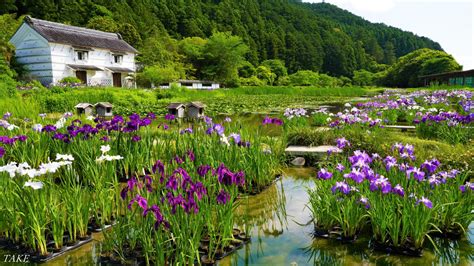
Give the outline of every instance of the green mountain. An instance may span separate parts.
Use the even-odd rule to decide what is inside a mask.
[[[147,39],[158,31],[177,39],[190,36],[209,37],[215,31],[229,31],[241,37],[251,50],[246,56],[248,61],[255,65],[267,59],[280,59],[284,61],[290,74],[303,69],[327,73],[334,76],[352,76],[354,69],[370,69],[377,63],[391,64],[399,57],[421,48],[441,49],[439,44],[427,38],[417,36],[412,33],[384,25],[371,23],[331,4],[312,4],[294,0],[118,0],[114,1],[104,0],[4,0],[0,7],[0,13],[16,13],[20,15],[28,14],[37,18],[82,26],[103,23],[107,27],[111,19],[120,26],[111,26],[110,31],[127,29],[124,33],[138,49]]]

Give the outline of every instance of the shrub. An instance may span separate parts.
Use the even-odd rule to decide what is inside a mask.
[[[70,77],[65,77],[58,82],[61,84],[75,84],[83,82],[78,78],[73,76],[68,76]]]

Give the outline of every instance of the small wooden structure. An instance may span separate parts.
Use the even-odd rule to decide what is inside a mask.
[[[111,103],[107,102],[100,102],[95,104],[96,114],[103,117],[109,117],[113,116],[113,114],[112,110],[113,106]]]
[[[206,107],[203,103],[195,101],[196,102],[192,102],[188,103],[186,107],[187,111],[187,117],[191,119],[196,119],[201,117],[204,116],[204,108]]]
[[[80,115],[84,115],[88,116],[92,115],[94,111],[94,107],[92,104],[88,103],[80,103],[75,106],[77,114]]]
[[[176,118],[184,118],[185,116],[186,107],[185,104],[181,103],[172,103],[168,105],[168,112],[169,114],[173,114]]]

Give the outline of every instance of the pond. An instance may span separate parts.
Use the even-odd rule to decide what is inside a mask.
[[[378,252],[371,251],[367,245],[367,239],[360,239],[352,244],[343,244],[335,240],[315,239],[312,236],[313,225],[310,221],[311,219],[309,210],[305,206],[309,200],[305,189],[313,185],[312,179],[315,174],[315,170],[311,168],[290,168],[285,170],[283,176],[263,192],[255,196],[251,196],[241,199],[241,203],[236,212],[238,226],[243,229],[247,227],[252,237],[251,242],[231,255],[219,261],[219,265],[361,265],[424,265],[443,264],[472,265],[474,258],[473,246],[474,242],[474,224],[471,224],[467,238],[459,241],[441,242],[437,241],[440,246],[440,253],[434,252],[434,248],[426,248],[422,258],[390,255]],[[94,241],[76,250],[41,265],[90,265],[99,264],[102,236],[99,232],[93,235]],[[0,249],[0,256],[3,262],[4,255],[10,253]]]

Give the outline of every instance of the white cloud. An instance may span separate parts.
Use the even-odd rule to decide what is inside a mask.
[[[372,12],[377,13],[382,12],[386,12],[393,8],[395,4],[393,0],[350,0],[350,2],[354,9],[361,11]]]

